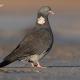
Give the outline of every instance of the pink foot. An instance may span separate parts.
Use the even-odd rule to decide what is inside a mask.
[[[38,63],[40,62],[37,62],[37,64],[31,63],[32,65],[32,67],[43,68],[47,68],[42,66]]]

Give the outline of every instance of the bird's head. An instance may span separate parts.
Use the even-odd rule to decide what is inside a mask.
[[[47,24],[48,19],[48,15],[51,14],[55,15],[53,14],[55,14],[51,9],[49,6],[44,6],[40,8],[38,12],[37,23],[41,25],[45,24],[46,22]]]
[[[51,9],[49,6],[44,6],[39,9],[39,13],[45,16],[49,16],[47,15],[52,14],[54,15],[55,14]]]

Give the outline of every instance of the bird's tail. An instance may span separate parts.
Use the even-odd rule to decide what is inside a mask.
[[[4,61],[0,63],[0,68],[6,66],[11,63],[11,61],[5,60]]]

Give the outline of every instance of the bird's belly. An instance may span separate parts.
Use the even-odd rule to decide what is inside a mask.
[[[29,58],[29,61],[36,62],[39,60],[39,55],[35,54],[33,56],[32,54]]]

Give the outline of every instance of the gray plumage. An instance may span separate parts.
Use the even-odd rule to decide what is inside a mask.
[[[32,62],[33,64],[38,62],[39,58],[40,59],[47,54],[50,50],[53,44],[53,34],[51,29],[50,26],[48,19],[48,17],[49,13],[47,12],[51,11],[51,8],[46,6],[47,7],[41,7],[38,13],[37,19],[41,17],[42,17],[46,20],[45,21],[43,24],[39,24],[36,19],[36,23],[34,28],[33,28],[31,32],[24,37],[24,38],[19,44],[9,55],[5,57],[2,63],[0,63],[0,67],[3,67],[17,60],[22,60],[26,58],[28,62]],[[33,57],[31,56],[36,55],[38,56],[34,58],[36,58],[37,59],[33,59]]]

